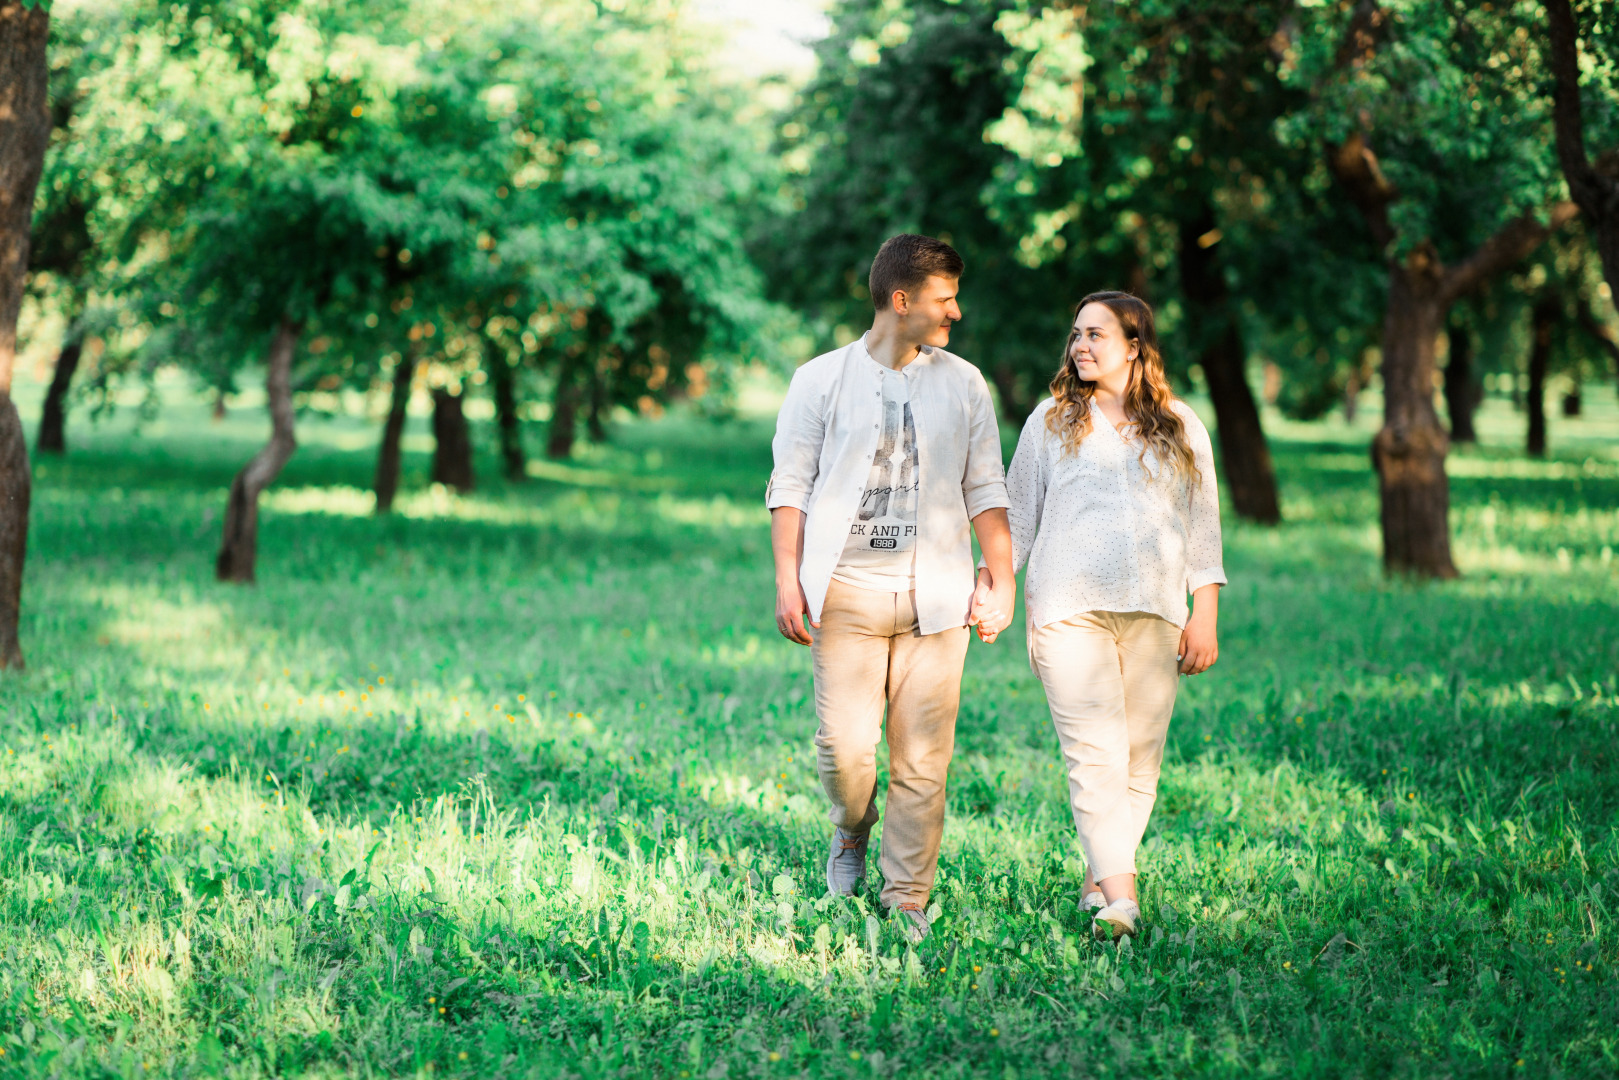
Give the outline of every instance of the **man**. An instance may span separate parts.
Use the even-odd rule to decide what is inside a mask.
[[[987,640],[1004,627],[1013,608],[1015,584],[999,432],[985,381],[976,367],[942,349],[961,314],[955,298],[963,261],[946,243],[920,235],[899,235],[885,242],[870,267],[870,290],[876,310],[872,328],[859,341],[807,362],[796,372],[779,416],[773,447],[775,466],[767,492],[777,583],[777,626],[785,638],[812,647],[817,715],[817,770],[830,801],[834,828],[827,868],[828,890],[849,896],[864,879],[869,831],[877,819],[875,754],[886,702],[890,773],[879,865],[884,878],[881,902],[902,917],[913,942],[928,936],[926,903],[936,872],[969,624],[977,624]],[[987,579],[976,591],[969,522],[987,561]]]

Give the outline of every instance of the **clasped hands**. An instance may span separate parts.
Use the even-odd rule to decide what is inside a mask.
[[[987,567],[980,567],[968,621],[968,625],[975,626],[980,639],[986,643],[993,643],[1001,632],[1010,624],[1015,607],[1015,578],[999,589],[994,586],[993,579]]]

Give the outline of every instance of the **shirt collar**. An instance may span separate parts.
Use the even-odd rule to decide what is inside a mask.
[[[924,345],[920,347],[918,356],[902,369],[892,369],[874,359],[866,346],[869,331],[855,343],[860,353],[866,356],[868,360],[882,372],[901,374],[918,369],[931,363],[936,350],[932,347]]]

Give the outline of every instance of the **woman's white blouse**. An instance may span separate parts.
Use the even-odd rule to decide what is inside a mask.
[[[1176,400],[1171,406],[1183,421],[1200,477],[1194,484],[1165,469],[1149,449],[1143,462],[1140,441],[1127,443],[1099,408],[1077,452],[1065,455],[1060,439],[1048,431],[1045,420],[1054,402],[1048,398],[1035,408],[1025,424],[1007,476],[1015,570],[1029,564],[1024,589],[1031,624],[1039,628],[1089,611],[1150,612],[1183,627],[1188,617],[1187,595],[1205,584],[1224,583],[1218,496],[1210,437],[1191,408]]]

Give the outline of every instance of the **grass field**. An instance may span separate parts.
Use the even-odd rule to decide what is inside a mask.
[[[24,627],[29,672],[0,680],[0,1076],[357,1075],[751,1077],[795,1076],[1606,1076],[1619,1071],[1619,424],[1610,386],[1578,425],[1553,423],[1554,459],[1528,462],[1513,449],[1522,420],[1492,401],[1483,446],[1452,457],[1459,582],[1425,586],[1382,579],[1366,447],[1371,423],[1273,424],[1289,523],[1275,531],[1228,525],[1220,666],[1182,687],[1158,806],[1142,859],[1147,933],[1128,948],[1094,945],[1076,908],[1080,869],[1050,722],[1017,632],[969,652],[933,938],[914,950],[864,902],[827,899],[820,873],[828,831],[813,765],[808,653],[774,635],[763,492],[769,428],[756,417],[720,427],[677,419],[624,427],[612,446],[464,499],[423,489],[417,440],[399,515],[369,516],[374,425],[359,418],[304,421],[301,450],[264,503],[258,587],[221,587],[210,578],[226,484],[263,434],[261,411],[211,426],[200,407],[175,407],[137,438],[124,421],[71,427],[72,455],[38,464]]]

